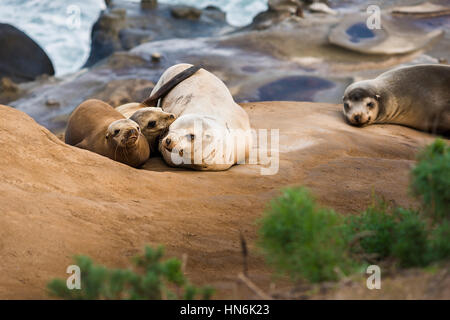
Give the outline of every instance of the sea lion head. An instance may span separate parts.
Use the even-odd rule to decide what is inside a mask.
[[[106,135],[106,139],[111,143],[120,147],[125,148],[129,148],[137,145],[140,135],[141,131],[139,125],[135,122],[129,119],[121,119],[113,122],[109,125],[107,131]]]
[[[343,110],[344,115],[349,123],[356,126],[362,126],[373,123],[377,119],[381,106],[381,98],[372,85],[370,85],[370,81],[360,81],[349,86],[344,93],[343,102],[344,103]]]
[[[171,113],[165,112],[160,108],[154,107],[148,107],[137,110],[129,119],[137,123],[141,129],[141,131],[148,141],[150,143],[160,136],[175,120],[175,115]]]
[[[213,164],[224,164],[224,161],[227,157],[227,151],[225,145],[229,136],[226,126],[214,117],[194,115],[191,114],[182,116],[176,119],[170,127],[166,135],[160,140],[159,149],[164,158],[169,164],[176,165],[184,164],[195,169],[202,170]]]

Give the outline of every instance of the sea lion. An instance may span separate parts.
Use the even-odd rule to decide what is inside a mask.
[[[65,142],[70,145],[89,150],[112,159],[134,167],[138,167],[148,160],[150,153],[150,149],[147,140],[142,134],[139,125],[135,122],[125,117],[108,104],[96,99],[91,99],[82,103],[74,110],[69,119],[65,135]]]
[[[433,133],[450,134],[450,65],[418,65],[398,68],[384,73],[374,79],[361,81],[351,84],[345,91],[343,99],[344,105],[343,112],[348,122],[353,125],[358,126],[380,123],[398,124]]]
[[[116,108],[116,110],[126,117],[136,122],[139,126],[143,135],[145,136],[149,144],[152,154],[158,150],[159,137],[165,132],[175,119],[175,115],[164,111],[160,108],[156,107],[148,107],[144,104],[140,103],[127,103],[129,104],[122,105]]]
[[[125,118],[129,118],[137,111],[147,106],[141,104],[141,103],[136,102],[132,102],[130,103],[124,104],[117,107],[115,109],[122,114]]]
[[[179,83],[161,98],[161,106],[164,111],[175,114],[177,118],[170,126],[166,135],[160,140],[159,149],[164,159],[169,165],[189,168],[197,170],[226,170],[235,164],[245,162],[252,145],[252,135],[248,115],[239,105],[235,103],[231,94],[223,82],[211,73],[199,67],[194,73]],[[151,97],[153,96],[174,79],[180,77],[185,70],[193,71],[194,66],[187,64],[176,64],[165,71],[152,91]]]

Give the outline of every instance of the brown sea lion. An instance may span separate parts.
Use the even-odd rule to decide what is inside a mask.
[[[91,99],[82,103],[74,110],[69,119],[65,135],[65,143],[94,152],[112,159],[137,168],[148,160],[150,153],[150,149],[147,141],[141,132],[139,125],[135,122],[126,118],[107,103],[95,99]]]
[[[398,68],[384,73],[374,79],[356,82],[350,85],[345,91],[343,99],[344,104],[343,113],[350,124],[358,126],[380,123],[388,123],[408,126],[419,130],[446,135],[450,135],[450,65],[418,65]]]
[[[127,103],[116,108],[116,110],[123,114],[126,117],[136,122],[139,126],[143,135],[145,136],[149,144],[152,154],[158,151],[158,145],[160,136],[165,132],[175,119],[175,115],[164,111],[160,108],[156,107],[148,107],[141,103]]]

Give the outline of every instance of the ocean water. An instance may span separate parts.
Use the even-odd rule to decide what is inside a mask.
[[[28,34],[32,38],[45,50],[53,62],[57,75],[62,75],[74,72],[80,69],[87,59],[90,51],[90,35],[92,26],[98,18],[101,10],[105,8],[104,0],[0,0],[0,22],[11,24]],[[267,0],[160,0],[159,3],[178,4],[184,4],[201,8],[211,5],[219,7],[227,13],[227,19],[230,24],[237,26],[242,26],[250,23],[255,15],[267,9]],[[131,2],[139,2],[139,0],[127,0]]]

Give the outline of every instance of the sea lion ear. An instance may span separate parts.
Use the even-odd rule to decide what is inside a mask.
[[[375,98],[378,102],[379,100],[380,102],[381,96],[377,94],[376,96],[375,94]]]
[[[107,131],[106,136],[105,138],[108,139],[109,137],[109,131],[108,133]]]

